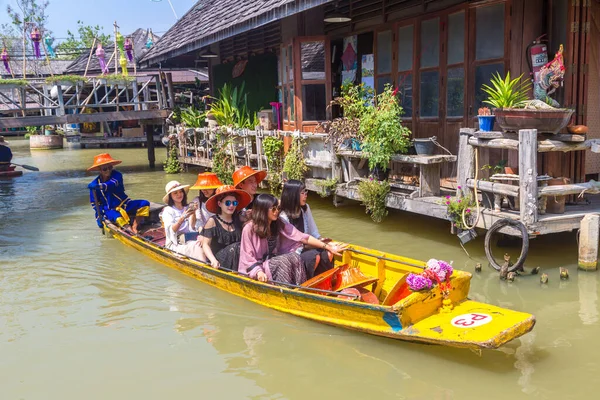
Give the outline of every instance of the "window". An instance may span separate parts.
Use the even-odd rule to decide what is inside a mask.
[[[301,44],[301,54],[302,76],[302,80],[325,80],[325,47],[323,42],[305,42]]]
[[[438,117],[439,113],[439,71],[431,71],[421,72],[420,91],[420,117]]]
[[[421,118],[435,118],[439,117],[440,86],[440,17],[421,21],[420,61],[419,108]]]
[[[465,41],[465,16],[463,11],[458,13],[452,14],[448,17],[448,58],[447,63],[450,65],[464,62],[465,54],[464,55]]]
[[[326,47],[324,39],[317,41],[299,42],[300,52],[301,85],[298,92],[301,96],[302,102],[302,123],[309,121],[324,121],[327,117],[326,61]],[[293,105],[290,109],[291,118],[295,118],[295,111]],[[293,87],[290,90],[292,97],[295,92]]]
[[[439,28],[439,18],[429,19],[421,23],[421,63],[420,68],[439,67],[440,50],[439,41],[440,37]]]
[[[413,40],[414,36],[413,31],[414,30],[413,25],[407,25],[399,28],[398,33],[398,72],[408,71],[413,69]]]
[[[413,97],[412,76],[411,72],[406,74],[399,75],[397,89],[398,87],[398,95],[400,99],[401,105],[404,110],[404,118],[411,119],[413,112]]]
[[[385,88],[386,84],[393,84],[392,74],[391,76],[392,68],[392,44],[393,38],[391,30],[381,32],[377,33],[376,60],[376,77],[375,88],[377,93],[381,93]]]
[[[324,84],[310,84],[302,86],[303,110],[303,119],[306,121],[322,121],[326,119],[326,93]]]
[[[482,84],[489,84],[492,77],[495,73],[499,73],[502,76],[504,76],[504,63],[499,63],[495,64],[490,64],[477,66],[475,70],[475,88],[476,92],[475,97],[475,106],[473,112],[476,116],[478,108],[486,106],[483,102],[487,97],[487,95],[481,89]]]
[[[463,66],[456,68],[449,68],[447,71],[447,117],[462,117],[464,114],[464,96],[465,74]]]
[[[485,7],[477,7],[476,12],[476,60],[481,60],[499,58],[504,58],[504,3],[494,5]]]
[[[449,118],[463,117],[465,115],[464,106],[465,80],[465,12],[463,11],[448,15],[448,42],[446,84],[446,116]]]

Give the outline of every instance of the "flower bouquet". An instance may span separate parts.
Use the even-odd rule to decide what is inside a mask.
[[[431,289],[437,283],[442,291],[450,291],[450,278],[453,273],[453,267],[448,263],[442,260],[430,259],[427,264],[424,270],[421,274],[416,274],[410,273],[407,278],[406,281],[411,291],[422,291]]]

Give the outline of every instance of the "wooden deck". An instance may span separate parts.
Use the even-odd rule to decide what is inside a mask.
[[[112,148],[125,147],[129,146],[134,145],[145,147],[147,144],[147,136],[137,137],[107,137],[97,136],[99,137],[91,136],[81,136],[80,140],[80,144],[82,148],[97,146],[103,148]],[[161,143],[161,139],[160,135],[154,135],[153,138],[154,143]]]

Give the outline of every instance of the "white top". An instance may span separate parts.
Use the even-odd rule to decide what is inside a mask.
[[[302,210],[302,214],[304,223],[304,233],[308,234],[318,239],[321,237],[309,206],[310,205],[306,204],[306,210]],[[287,222],[290,222],[288,217],[285,212],[281,212],[279,216]]]
[[[174,232],[171,226],[175,224],[181,217],[189,206],[184,206],[183,211],[171,206],[166,206],[162,212],[162,220],[164,225],[166,238],[165,247],[170,248],[178,244],[177,235],[183,233],[187,233],[195,231],[191,227],[190,220],[189,218],[184,221],[180,226],[177,232]]]
[[[205,202],[200,205],[200,198],[199,196],[192,200],[192,202],[198,203],[199,207],[195,210],[196,216],[196,223],[195,230],[198,231],[203,228],[210,218],[214,214],[207,210],[206,207]]]

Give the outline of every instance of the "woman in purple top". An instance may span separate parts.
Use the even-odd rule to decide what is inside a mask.
[[[307,274],[306,269],[300,256],[295,250],[304,244],[317,248],[325,249],[338,256],[348,245],[325,243],[307,234],[300,232],[292,225],[279,218],[280,205],[277,198],[268,194],[260,194],[255,198],[251,221],[243,228],[241,242],[240,259],[238,271],[242,273],[246,273],[253,279],[265,282],[269,280],[299,285],[307,280]]]

